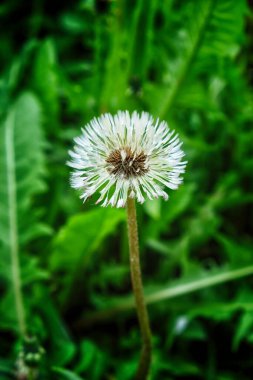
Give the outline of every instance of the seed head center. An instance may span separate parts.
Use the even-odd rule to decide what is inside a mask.
[[[108,164],[107,169],[110,174],[121,175],[127,178],[132,177],[140,176],[146,173],[148,170],[146,163],[147,156],[142,151],[139,153],[133,152],[129,147],[125,147],[121,149],[116,149],[112,151],[109,155],[106,160],[107,164]]]

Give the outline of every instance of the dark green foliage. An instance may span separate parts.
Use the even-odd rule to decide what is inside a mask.
[[[125,218],[125,211],[95,206],[92,199],[83,205],[69,185],[69,168],[65,166],[73,139],[89,119],[106,111],[114,113],[117,109],[145,110],[165,120],[178,131],[184,143],[188,164],[184,183],[177,192],[170,191],[170,201],[147,201],[138,211],[143,274],[153,333],[154,353],[150,379],[251,380],[253,368],[253,237],[253,169],[252,146],[253,137],[252,76],[253,16],[247,0],[143,0],[133,1],[85,0],[56,2],[44,1],[22,2],[11,0],[0,5],[0,71],[0,330],[0,379],[7,380],[18,378],[25,366],[38,379],[69,380],[132,379],[139,356],[140,338],[131,291]],[[31,340],[36,342],[36,347],[27,345],[20,337],[20,320],[17,298],[17,274],[21,284],[27,329]]]

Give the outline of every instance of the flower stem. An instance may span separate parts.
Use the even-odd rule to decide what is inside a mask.
[[[128,236],[129,241],[130,263],[132,285],[134,294],[136,307],[142,338],[142,349],[139,364],[136,375],[135,380],[143,380],[147,379],[148,374],[151,362],[151,353],[152,349],[151,340],[151,333],[148,314],[144,298],[140,262],[139,251],[138,234],[136,214],[135,200],[131,198],[128,198],[127,203]]]

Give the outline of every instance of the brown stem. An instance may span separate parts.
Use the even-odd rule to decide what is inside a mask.
[[[143,380],[147,379],[148,374],[151,362],[151,353],[152,349],[151,340],[151,333],[148,314],[144,298],[140,263],[139,250],[138,235],[136,213],[135,200],[128,197],[127,204],[128,235],[129,241],[130,263],[132,285],[134,294],[136,307],[142,338],[142,349],[139,364],[136,375],[135,380]]]

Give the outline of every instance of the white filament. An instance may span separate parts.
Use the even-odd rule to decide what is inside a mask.
[[[182,181],[181,174],[185,172],[186,161],[182,161],[184,154],[181,148],[182,144],[174,131],[170,131],[166,122],[153,119],[148,113],[143,112],[139,115],[136,111],[131,116],[128,111],[119,111],[116,115],[106,114],[92,120],[82,131],[81,136],[74,139],[75,143],[73,150],[69,152],[71,159],[67,164],[74,169],[71,175],[71,186],[81,191],[81,198],[85,201],[96,192],[101,193],[96,203],[102,202],[102,206],[109,206],[124,207],[128,196],[134,197],[142,204],[147,196],[150,200],[162,196],[166,201],[169,197],[163,188],[177,189]],[[142,152],[146,158],[145,166],[146,170],[142,172],[137,168],[135,176],[127,176],[120,173],[113,174],[108,165],[107,159],[113,151],[119,150],[123,164],[126,159],[126,147],[134,153],[133,159],[127,165],[132,165],[136,156]]]

